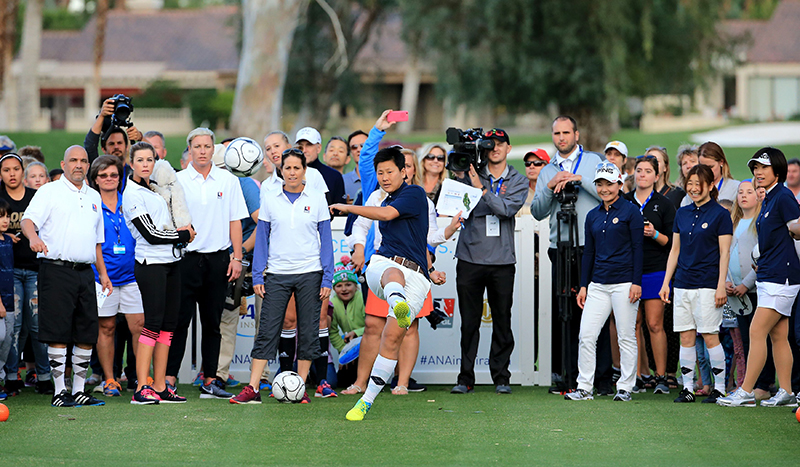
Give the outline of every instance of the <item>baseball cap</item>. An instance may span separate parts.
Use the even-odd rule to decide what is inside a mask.
[[[214,144],[214,153],[212,157],[212,163],[216,166],[227,170],[225,165],[224,156],[226,151],[226,147],[222,144]]]
[[[526,163],[530,155],[531,156],[534,156],[541,160],[545,162],[550,163],[551,159],[547,152],[543,149],[540,148],[533,151],[530,151],[526,153],[523,159]]]
[[[7,152],[12,152],[16,151],[16,144],[8,136],[4,135],[0,135],[0,152],[4,153]]]
[[[297,132],[295,139],[295,144],[303,140],[305,140],[313,144],[321,144],[321,136],[319,132],[315,129],[311,127],[304,127]]]
[[[484,136],[498,140],[505,143],[510,144],[510,140],[508,134],[505,130],[498,128],[494,128],[487,131]]]
[[[605,161],[597,165],[596,170],[596,174],[594,180],[595,184],[599,179],[604,179],[609,181],[613,183],[623,183],[623,178],[621,172],[617,166],[607,161]]]
[[[604,153],[610,149],[611,148],[617,149],[618,151],[626,157],[628,156],[628,149],[626,145],[622,142],[620,141],[611,141],[605,146]]]
[[[766,151],[752,157],[747,163],[748,167],[752,170],[753,168],[753,164],[757,162],[765,166],[771,166],[771,160],[769,155]]]

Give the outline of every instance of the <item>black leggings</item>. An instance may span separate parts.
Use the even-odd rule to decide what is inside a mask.
[[[141,293],[145,320],[143,328],[158,334],[160,331],[173,332],[176,328],[180,303],[181,277],[178,261],[170,263],[162,264],[141,264],[136,262],[134,269],[134,274]]]

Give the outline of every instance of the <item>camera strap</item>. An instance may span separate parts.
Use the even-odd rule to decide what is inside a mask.
[[[580,165],[582,159],[583,153],[583,147],[579,145],[579,153],[577,159],[573,165],[571,172],[572,174],[576,173]],[[558,168],[559,166],[559,171],[564,171],[563,166],[562,168],[561,164],[557,164]]]

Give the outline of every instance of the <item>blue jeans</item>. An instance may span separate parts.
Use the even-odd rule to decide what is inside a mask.
[[[13,341],[14,331],[15,313],[9,311],[6,314],[5,318],[0,318],[2,322],[3,326],[0,326],[0,384],[4,381],[6,375],[4,371],[4,367],[6,360],[10,353],[11,345]]]
[[[46,345],[39,342],[38,337],[38,299],[37,284],[38,272],[14,268],[15,312],[14,337],[6,366],[8,377],[15,379],[19,368],[19,359],[21,350],[25,345],[26,334],[31,340],[35,358],[37,379],[42,382],[50,379],[50,368]]]
[[[699,372],[703,385],[713,386],[713,382],[711,378],[711,372],[710,361],[704,339],[699,334],[696,339],[697,364],[698,366]]]

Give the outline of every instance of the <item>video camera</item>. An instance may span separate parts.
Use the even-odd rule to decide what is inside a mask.
[[[453,150],[448,153],[448,160],[447,169],[451,171],[461,172],[465,172],[469,171],[470,165],[474,166],[477,172],[488,164],[487,153],[494,149],[495,143],[493,139],[484,136],[484,132],[482,128],[474,128],[466,130],[451,127],[446,130],[446,135],[447,143],[453,146]]]
[[[556,200],[563,205],[570,204],[574,204],[577,199],[580,185],[581,186],[582,182],[577,180],[573,180],[566,183],[560,192],[556,193],[555,196]]]

